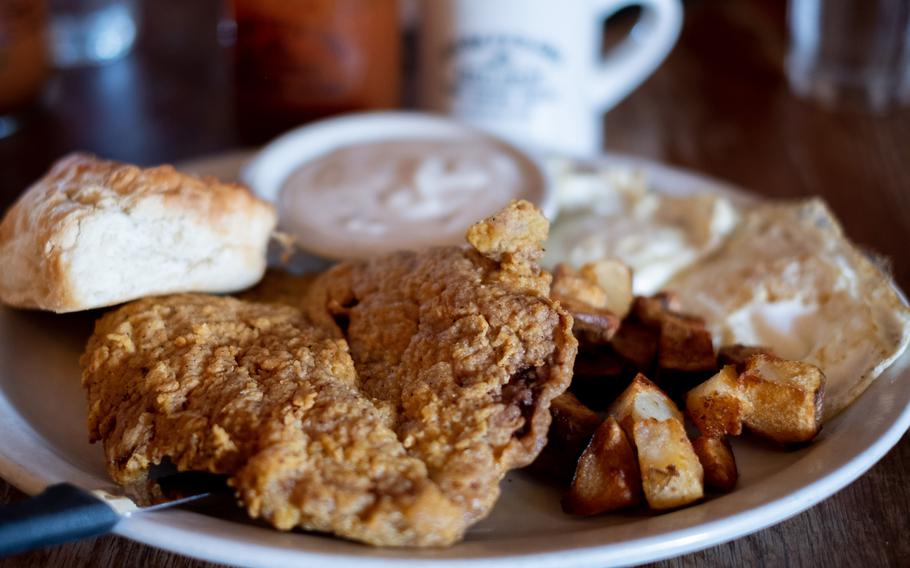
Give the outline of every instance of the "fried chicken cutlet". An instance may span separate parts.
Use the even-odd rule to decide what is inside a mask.
[[[451,544],[465,531],[459,510],[428,477],[425,464],[408,454],[383,415],[356,388],[354,368],[344,341],[330,337],[313,326],[294,308],[244,302],[229,298],[190,294],[136,301],[100,318],[83,357],[83,384],[88,393],[90,439],[103,441],[109,474],[120,485],[144,482],[150,466],[168,458],[180,469],[226,474],[251,516],[263,518],[280,529],[302,528],[324,531],[378,545],[430,546]]]
[[[518,204],[468,232],[475,249],[436,249],[424,253],[395,255],[369,263],[340,265],[307,287],[307,318],[297,308],[200,295],[182,295],[136,301],[102,317],[82,359],[83,383],[88,392],[90,438],[103,441],[110,474],[121,485],[144,481],[151,465],[169,458],[178,468],[226,474],[249,513],[285,530],[299,526],[384,546],[443,546],[458,541],[470,525],[488,513],[499,494],[498,484],[507,469],[529,463],[543,446],[549,421],[548,402],[568,386],[576,348],[570,316],[546,297],[550,278],[535,265],[547,222],[529,205]],[[361,289],[367,279],[377,287],[375,291]],[[398,281],[400,294],[390,293]]]
[[[577,347],[570,315],[549,297],[550,275],[537,266],[548,230],[548,221],[529,202],[515,201],[497,215],[471,226],[467,235],[471,248],[449,247],[399,253],[360,262],[346,262],[333,267],[308,286],[303,308],[314,320],[347,340],[357,372],[357,387],[372,400],[389,408],[391,426],[410,454],[425,462],[429,475],[446,496],[461,507],[469,524],[487,516],[499,494],[499,483],[508,469],[529,465],[543,447],[550,423],[549,402],[569,386]]]

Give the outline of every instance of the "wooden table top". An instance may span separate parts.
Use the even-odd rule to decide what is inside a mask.
[[[686,23],[681,40],[667,61],[642,87],[605,117],[608,150],[637,154],[725,179],[770,197],[823,196],[843,222],[846,231],[856,242],[891,259],[896,282],[910,291],[910,258],[906,244],[910,236],[910,110],[902,109],[885,116],[827,112],[793,97],[781,72],[786,43],[783,2],[691,0],[686,4]],[[61,154],[77,149],[143,164],[174,161],[234,148],[242,143],[234,126],[228,60],[216,41],[214,22],[222,4],[216,0],[189,2],[158,0],[145,16],[144,31],[137,49],[128,59],[108,66],[57,73],[48,85],[41,104],[24,130],[0,141],[0,207],[4,208]],[[810,510],[776,526],[718,547],[656,564],[660,566],[728,565],[849,566],[901,565],[910,557],[910,440],[907,435],[881,462],[850,486]],[[207,566],[202,563],[111,536],[0,560],[1,566]],[[0,502],[21,498],[21,494],[0,479]]]

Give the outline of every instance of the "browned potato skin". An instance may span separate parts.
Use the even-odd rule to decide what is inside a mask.
[[[631,310],[631,315],[639,321],[650,327],[659,328],[662,321],[667,313],[679,312],[681,309],[681,303],[678,296],[672,292],[667,291],[646,297],[640,296],[635,298]]]
[[[702,319],[680,314],[666,313],[661,323],[658,347],[658,369],[656,379],[658,384],[675,400],[682,403],[686,392],[711,376],[718,367],[710,333],[704,326]]]
[[[680,507],[703,497],[703,470],[686,434],[683,415],[668,396],[644,376],[639,374],[609,408],[609,414],[615,418],[626,433],[635,448],[642,479],[643,493],[651,509],[667,509]]]
[[[717,368],[717,361],[710,333],[706,328],[704,319],[697,316],[681,313],[681,306],[677,295],[672,292],[663,292],[652,296],[635,298],[628,318],[624,320],[611,343],[618,352],[638,365],[639,371],[649,373],[656,367],[656,372],[652,375],[663,389],[678,402],[682,402],[686,391],[709,377]]]
[[[785,360],[760,354],[749,358],[746,369],[741,375],[745,393],[753,408],[744,421],[745,426],[754,433],[782,445],[803,443],[812,440],[820,432],[824,389],[824,375],[815,367],[809,364]],[[815,380],[805,385],[793,385],[765,380],[756,369],[763,364],[772,364],[792,377],[812,377],[817,375],[819,380]]]
[[[711,372],[717,368],[717,362],[710,334],[704,326],[703,321],[678,314],[666,314],[660,326],[660,336],[658,354],[658,366],[662,371],[705,372]]]
[[[609,342],[620,326],[620,319],[609,310],[592,306],[571,298],[560,298],[555,296],[560,303],[574,318],[573,331],[576,337],[581,343],[594,344],[605,344]]]
[[[675,419],[682,424],[684,419],[683,415],[669,397],[643,374],[638,373],[630,384],[608,409],[608,413],[617,419],[628,435],[632,435],[634,424],[648,417],[643,416],[637,403],[639,397],[652,395],[656,395],[656,399],[661,407],[665,409],[665,413]]]
[[[634,299],[633,290],[632,271],[628,266],[617,260],[606,259],[587,263],[579,268],[578,275],[596,284],[606,293],[607,303],[605,307],[612,311],[621,319],[625,318],[628,314]]]
[[[640,373],[650,373],[656,362],[657,356],[659,331],[637,320],[629,318],[622,322],[619,329],[610,341],[616,353],[633,364]]]
[[[563,510],[567,513],[587,516],[611,511],[634,505],[639,503],[642,491],[641,478],[636,455],[625,433],[613,417],[608,417],[599,427],[578,461],[571,487],[562,500]]]
[[[724,345],[718,351],[717,359],[720,367],[731,365],[735,367],[738,373],[742,373],[745,369],[748,359],[754,355],[763,354],[773,357],[777,357],[770,348],[762,346],[748,346],[740,344]]]
[[[684,506],[702,498],[704,494],[703,477],[703,468],[687,436],[682,421],[675,419],[661,420],[649,419],[633,423],[632,439],[636,448],[642,477],[643,493],[650,508],[655,510],[670,509]]]
[[[614,312],[607,308],[607,293],[596,282],[577,273],[565,264],[559,264],[554,271],[549,295],[561,304],[574,318],[573,332],[581,342],[592,344],[604,344],[610,341],[620,325],[620,319]]]
[[[572,393],[566,392],[553,399],[550,408],[552,419],[547,444],[532,465],[530,469],[551,478],[566,483],[570,481],[575,471],[577,461],[602,421],[601,416],[583,404]]]
[[[575,363],[574,373],[570,390],[584,404],[590,408],[598,411],[605,410],[629,383],[636,371],[632,364],[618,355],[610,345],[595,345],[581,344]]]
[[[730,435],[739,436],[742,432],[743,422],[752,408],[745,395],[740,378],[733,366],[729,364],[707,381],[689,391],[686,397],[686,414],[702,435],[715,438]],[[716,382],[720,382],[719,388],[709,389]]]
[[[738,480],[738,473],[732,448],[726,439],[706,436],[702,436],[692,441],[693,448],[704,470],[704,482],[706,486],[722,492],[729,492],[733,490]]]

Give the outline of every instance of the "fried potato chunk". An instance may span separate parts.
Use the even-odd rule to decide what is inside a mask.
[[[572,382],[570,389],[585,405],[595,410],[605,410],[628,385],[637,372],[637,368],[630,362],[616,353],[610,345],[583,345],[576,358]]]
[[[626,264],[614,259],[605,259],[584,264],[579,270],[579,275],[586,280],[595,284],[604,291],[606,298],[605,308],[608,309],[621,319],[629,313],[633,300],[632,271]]]
[[[744,389],[734,366],[730,365],[724,367],[710,379],[690,390],[686,397],[686,413],[704,437],[720,437],[724,435],[741,435],[742,425],[746,417],[752,410],[752,405],[746,396]]]
[[[722,492],[729,492],[733,490],[738,479],[738,473],[732,448],[725,438],[718,438],[706,436],[702,436],[692,441],[693,448],[704,470],[704,482],[706,486]]]
[[[656,362],[658,347],[659,330],[648,326],[633,318],[628,318],[622,322],[619,329],[612,339],[611,344],[616,353],[631,363],[642,373],[650,373]]]
[[[578,461],[571,487],[563,498],[562,505],[565,512],[578,515],[594,515],[638,504],[642,490],[641,477],[635,452],[625,433],[613,417],[608,417],[599,427]]]
[[[644,493],[650,508],[659,510],[680,507],[693,502],[703,497],[703,468],[697,457],[687,436],[682,422],[674,419],[660,420],[649,418],[634,424],[632,439],[637,449]]]
[[[636,297],[629,316],[622,324],[612,343],[617,352],[637,363],[640,371],[649,372],[655,362],[657,367],[656,382],[675,399],[681,401],[685,392],[710,376],[716,369],[717,364],[710,333],[706,328],[703,318],[679,312],[681,302],[673,292],[663,292],[649,297]]]
[[[821,424],[825,377],[819,368],[807,363],[784,360],[762,354],[750,357],[741,376],[746,396],[754,408],[746,417],[744,423],[752,431],[761,436],[782,444],[805,442],[814,438],[819,432]]]
[[[558,300],[564,308],[572,314],[574,319],[573,333],[584,342],[596,344],[607,343],[620,326],[620,317],[608,305],[608,293],[594,279],[583,276],[564,264],[560,264],[555,268],[550,294],[552,298]]]
[[[672,313],[681,311],[681,303],[677,295],[672,292],[665,291],[648,297],[635,297],[631,310],[631,315],[638,320],[651,327],[659,328],[662,321],[667,313]]]
[[[663,420],[674,419],[679,422],[683,423],[683,415],[670,398],[653,383],[643,375],[639,373],[632,382],[611,406],[608,412],[617,420],[627,433],[631,433],[634,423],[649,419]]]
[[[716,360],[710,334],[704,326],[703,320],[679,314],[667,314],[661,322],[658,355],[658,363],[661,370],[682,371],[686,372],[709,371],[716,369]]]
[[[737,373],[742,373],[749,358],[754,355],[762,354],[770,356],[776,356],[770,348],[762,346],[748,346],[740,344],[724,345],[718,351],[717,359],[720,366],[732,365],[735,366]]]
[[[669,397],[640,373],[610,408],[609,414],[614,417],[630,437],[637,450],[644,494],[651,509],[666,509],[685,505],[703,497],[703,469],[685,432],[682,414]]]
[[[620,319],[607,309],[594,307],[576,300],[569,298],[560,300],[560,304],[573,316],[573,332],[580,342],[594,345],[607,344],[619,328],[620,324]]]
[[[555,479],[566,482],[571,480],[577,461],[602,421],[599,415],[579,401],[577,397],[568,391],[553,399],[550,408],[552,421],[548,434],[547,444],[533,464],[533,469]]]

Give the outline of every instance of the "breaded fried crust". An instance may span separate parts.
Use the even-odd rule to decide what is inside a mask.
[[[472,523],[488,514],[499,494],[499,482],[508,469],[529,464],[543,447],[550,422],[549,402],[569,386],[577,345],[572,333],[572,318],[549,297],[550,276],[536,265],[547,230],[547,221],[531,204],[515,201],[506,210],[472,227],[467,234],[473,248],[435,248],[422,253],[400,253],[363,262],[343,263],[329,270],[309,287],[304,310],[318,322],[348,340],[357,373],[357,385],[369,398],[387,405],[396,434],[410,454],[425,462],[430,477],[449,499],[463,507],[465,518]]]
[[[344,341],[330,337],[307,323],[297,309],[202,295],[180,295],[134,302],[101,318],[83,356],[83,384],[88,393],[90,438],[103,441],[109,474],[124,486],[145,480],[150,466],[168,458],[181,470],[201,470],[231,475],[231,483],[252,517],[262,517],[283,530],[299,526],[379,545],[429,546],[450,544],[462,536],[466,525],[460,507],[450,501],[430,479],[423,461],[409,455],[380,409],[358,391],[354,368]]]
[[[181,295],[135,302],[101,318],[83,356],[83,383],[89,394],[91,438],[104,441],[110,474],[122,485],[144,480],[150,465],[168,458],[181,469],[225,473],[252,516],[265,518],[277,527],[322,530],[380,546],[443,546],[459,540],[470,525],[488,514],[499,494],[499,483],[508,469],[530,464],[546,441],[550,401],[568,387],[576,350],[571,316],[548,297],[550,277],[536,265],[547,223],[531,205],[519,202],[470,230],[472,249],[440,248],[418,254],[400,253],[368,262],[340,264],[314,281],[279,279],[279,286],[259,291],[276,305],[197,295]],[[295,302],[293,291],[298,286],[304,296]],[[295,307],[282,302],[305,306],[306,317]]]

